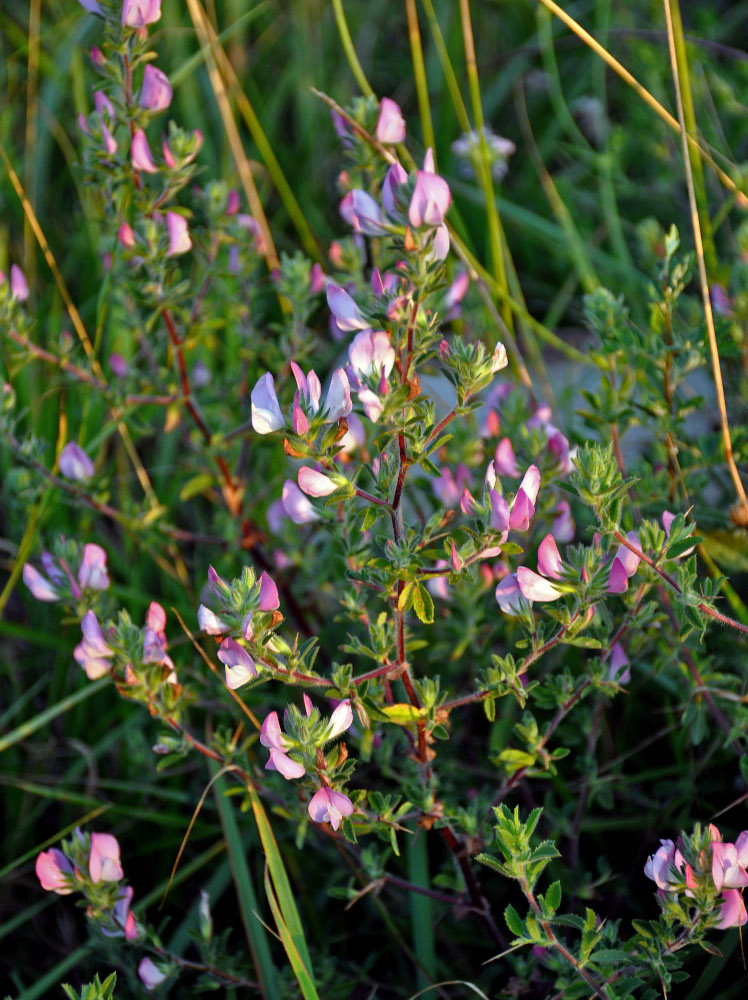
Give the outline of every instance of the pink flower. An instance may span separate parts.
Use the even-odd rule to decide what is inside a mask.
[[[232,690],[236,690],[244,685],[258,674],[253,661],[247,650],[232,638],[225,638],[221,644],[217,653],[217,657],[225,665],[225,678],[227,687]]]
[[[95,884],[101,881],[108,882],[117,881],[124,877],[120,861],[120,849],[117,839],[112,835],[104,833],[92,833],[91,838],[91,847],[89,859],[89,875]]]
[[[203,605],[199,605],[197,616],[199,628],[204,632],[210,635],[220,635],[232,630],[232,626],[224,621],[212,611]]]
[[[126,249],[131,249],[135,247],[136,242],[133,230],[128,223],[122,222],[118,231],[118,239],[122,247]]]
[[[520,471],[517,465],[516,459],[512,443],[509,438],[503,438],[499,443],[496,449],[494,460],[495,466],[495,470],[498,475],[516,477],[520,476]]]
[[[108,936],[116,936],[124,932],[125,938],[130,941],[137,939],[139,933],[135,917],[130,908],[135,890],[130,886],[123,886],[119,892],[111,914],[116,930],[108,930],[102,926],[102,933]]]
[[[104,549],[93,543],[87,543],[84,547],[83,555],[78,573],[78,580],[81,590],[89,589],[104,591],[111,585],[107,570],[107,555]]]
[[[36,600],[44,602],[52,602],[60,600],[63,596],[63,594],[56,584],[62,583],[64,578],[53,581],[49,580],[44,576],[30,563],[26,563],[23,568],[22,577],[24,582]]]
[[[349,698],[341,701],[331,715],[329,722],[329,730],[325,735],[325,741],[331,740],[345,732],[352,725],[353,719],[353,715]]]
[[[111,666],[109,660],[114,657],[115,653],[106,643],[99,623],[93,610],[89,610],[80,622],[83,635],[82,641],[74,650],[74,659],[82,666],[90,680],[94,680],[104,676],[110,672]]]
[[[351,801],[346,795],[323,786],[317,791],[308,804],[308,813],[312,820],[317,823],[330,822],[334,830],[338,829],[344,817],[350,816],[353,812],[353,805]]]
[[[167,974],[162,971],[150,958],[144,957],[140,962],[138,968],[138,975],[148,991],[161,984],[167,978]]]
[[[166,74],[155,66],[149,63],[145,67],[139,101],[141,107],[156,112],[162,111],[168,108],[171,102],[173,94],[172,87]]]
[[[728,929],[732,927],[741,926],[745,924],[748,920],[748,914],[740,892],[735,889],[730,889],[722,893],[723,903],[719,912],[719,922],[714,925],[717,929]]]
[[[625,545],[620,545],[611,565],[609,579],[608,592],[614,594],[625,592],[628,587],[628,580],[635,574],[641,558]],[[640,543],[638,535],[634,532],[629,532],[626,537],[630,543],[640,550]]]
[[[610,651],[608,679],[622,685],[629,683],[631,677],[630,662],[620,643],[615,643]]]
[[[527,470],[523,478],[513,503],[509,520],[509,527],[514,530],[527,531],[535,512],[535,505],[541,481],[540,473],[536,465],[531,465]]]
[[[470,478],[469,469],[463,464],[457,465],[455,475],[449,467],[443,467],[439,478],[432,480],[432,489],[443,506],[447,509],[455,509],[459,506],[462,492]]]
[[[58,849],[52,848],[46,852],[42,852],[38,855],[35,866],[35,871],[43,889],[62,895],[71,894],[74,890],[73,884],[75,880],[73,866],[66,856]]]
[[[559,502],[556,508],[556,516],[552,524],[551,531],[557,542],[569,543],[575,538],[575,527],[569,502],[563,498]]]
[[[60,453],[58,460],[60,472],[65,478],[79,482],[84,482],[92,477],[94,473],[94,465],[87,453],[75,442],[70,441],[66,444]]]
[[[712,845],[712,877],[717,890],[742,888],[748,885],[748,873],[746,873],[745,866],[748,862],[748,851],[744,846],[740,858],[736,844],[714,841]]]
[[[320,519],[320,515],[308,499],[293,480],[286,480],[283,485],[282,496],[282,503],[283,509],[289,518],[297,524],[308,523]]]
[[[17,301],[25,301],[29,295],[29,290],[27,280],[24,273],[20,267],[13,263],[10,269],[10,279],[11,297]]]
[[[300,489],[309,496],[316,497],[328,496],[336,490],[337,486],[330,478],[322,473],[303,465],[298,472],[298,481]]]
[[[395,352],[391,344],[389,336],[385,331],[372,331],[367,329],[357,333],[348,349],[348,356],[351,372],[354,377],[354,387],[359,388],[361,378],[387,378],[391,373],[395,360]]]
[[[424,170],[417,172],[417,179],[408,210],[408,219],[413,227],[427,226],[434,227],[442,225],[446,213],[451,202],[451,194],[447,182],[441,177],[433,172],[433,154],[429,148],[424,165]]]
[[[257,433],[266,434],[285,428],[285,423],[275,391],[273,376],[268,372],[259,379],[251,393],[251,418],[253,427]]]
[[[386,97],[380,101],[380,112],[376,128],[376,139],[383,144],[397,144],[405,141],[406,131],[405,121],[397,103]]]
[[[161,0],[124,0],[122,10],[122,25],[134,28],[142,28],[159,20],[161,15]]]
[[[188,224],[186,219],[181,215],[171,211],[166,211],[166,223],[169,239],[169,245],[167,256],[171,256],[180,255],[189,251],[192,247],[192,242],[188,230]]]
[[[564,593],[547,580],[547,578],[559,580],[561,576],[562,561],[552,534],[548,534],[540,545],[538,553],[538,568],[540,575],[525,567],[519,567],[517,571],[518,586],[526,600],[546,602],[557,600]]]
[[[270,758],[265,766],[267,770],[277,770],[288,780],[304,777],[306,771],[303,765],[293,760],[287,755],[286,748],[288,741],[282,734],[277,712],[271,712],[265,719],[261,728],[260,739],[262,745],[269,748]]]
[[[153,159],[145,133],[142,129],[138,129],[133,137],[131,145],[131,156],[133,167],[138,170],[149,173],[154,173],[158,171],[158,167]]]
[[[280,604],[277,586],[269,575],[264,570],[260,578],[259,605],[259,610],[267,612],[278,609]]]

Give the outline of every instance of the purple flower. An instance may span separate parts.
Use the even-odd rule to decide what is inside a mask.
[[[628,684],[631,678],[630,662],[620,643],[615,643],[610,651],[608,680],[613,681],[619,684]]]
[[[552,524],[551,531],[556,541],[566,543],[572,541],[575,536],[575,527],[571,512],[571,507],[567,500],[561,499],[556,508],[556,516]]]
[[[297,524],[304,524],[320,519],[320,515],[308,499],[293,480],[285,480],[282,491],[282,506],[288,517]]]
[[[113,835],[102,833],[92,833],[91,838],[91,847],[89,859],[89,875],[95,884],[101,881],[108,882],[117,881],[124,877],[120,861],[120,847],[117,840]]]
[[[260,741],[270,752],[270,758],[265,767],[271,770],[277,770],[288,780],[304,777],[306,771],[304,766],[288,757],[286,750],[287,742],[281,731],[277,712],[271,712],[265,719],[261,728]]]
[[[443,506],[447,509],[456,509],[459,505],[463,490],[470,479],[470,470],[463,464],[458,464],[455,475],[449,467],[443,467],[439,478],[432,480],[432,489]]]
[[[162,971],[149,957],[143,957],[140,962],[138,968],[138,975],[148,991],[161,984],[167,978],[167,974]]]
[[[660,847],[656,853],[648,858],[644,868],[644,874],[655,882],[660,890],[671,890],[680,880],[673,872],[673,867],[678,871],[683,871],[684,859],[680,851],[676,849],[675,845],[672,840],[660,840]]]
[[[414,227],[426,226],[435,227],[442,225],[446,213],[451,202],[451,193],[447,182],[441,177],[433,172],[433,153],[429,148],[424,165],[424,170],[417,172],[417,179],[408,210],[408,217],[410,224]]]
[[[110,672],[111,666],[109,661],[115,654],[106,642],[98,620],[93,610],[89,610],[84,616],[81,622],[83,637],[81,642],[74,650],[74,658],[85,671],[88,678],[94,680],[104,676]]]
[[[358,330],[365,330],[369,328],[369,324],[365,321],[358,307],[352,297],[345,290],[334,283],[330,282],[327,287],[326,294],[328,305],[340,329],[345,331]]]
[[[380,101],[380,112],[376,128],[376,139],[383,144],[397,144],[405,141],[406,131],[406,125],[400,108],[397,103],[386,97]]]
[[[408,174],[397,160],[389,169],[385,177],[382,188],[382,202],[386,211],[390,216],[394,216],[397,211],[397,192],[400,187],[408,181]]]
[[[525,567],[519,567],[517,571],[518,586],[526,600],[546,602],[553,601],[561,597],[563,592],[549,582],[547,578],[560,580],[562,576],[561,569],[563,564],[553,536],[549,533],[540,545],[538,552],[538,568],[540,575]]]
[[[166,211],[166,223],[169,239],[169,245],[167,256],[171,256],[180,255],[189,251],[192,247],[192,242],[188,230],[188,224],[186,219],[181,215],[171,211]]]
[[[217,655],[218,659],[224,664],[226,685],[230,690],[235,690],[241,687],[258,674],[250,654],[237,642],[231,638],[225,638],[220,646]]]
[[[156,112],[166,110],[171,103],[173,91],[167,75],[151,63],[145,67],[139,101],[141,107]]]
[[[78,573],[78,580],[81,590],[89,589],[94,590],[106,590],[111,583],[107,572],[107,555],[104,549],[93,543],[87,543],[84,547],[83,555]]]
[[[353,805],[350,799],[344,794],[323,786],[317,791],[308,804],[308,813],[313,821],[319,823],[330,822],[334,830],[338,829],[344,817],[350,816],[353,812]]]
[[[98,0],[79,0],[79,2],[84,9],[89,13],[95,14],[103,17],[104,15],[102,9],[97,1]]]
[[[736,844],[714,841],[712,845],[712,877],[717,890],[728,889],[741,889],[748,885],[748,873],[746,873],[745,866],[748,862],[748,852],[742,844],[743,849],[739,852]]]
[[[122,10],[122,25],[134,28],[142,28],[159,20],[161,15],[161,0],[124,0]]]
[[[257,433],[266,434],[285,428],[285,423],[275,391],[273,376],[268,372],[259,379],[251,393],[251,418],[253,427]]]
[[[372,236],[381,236],[387,233],[381,208],[369,194],[362,190],[354,189],[346,194],[340,205],[340,213],[344,220],[357,232]]]
[[[75,880],[73,866],[67,857],[58,849],[52,848],[46,852],[41,852],[36,859],[35,871],[43,889],[62,895],[70,894],[75,890],[71,883]]]
[[[381,331],[374,332],[367,329],[358,333],[353,339],[348,351],[348,358],[352,372],[356,379],[356,388],[360,377],[381,379],[390,376],[396,357],[388,333]]]
[[[76,443],[71,441],[66,444],[60,453],[58,460],[60,473],[66,478],[78,482],[84,482],[92,477],[94,473],[94,464],[85,451]]]
[[[158,167],[153,159],[145,133],[142,129],[138,129],[133,137],[131,145],[131,154],[132,164],[135,169],[149,173],[154,173],[158,171]]]

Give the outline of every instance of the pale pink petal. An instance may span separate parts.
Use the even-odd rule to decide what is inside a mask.
[[[309,496],[316,497],[328,496],[334,492],[337,488],[334,482],[331,481],[329,477],[306,466],[302,466],[298,472],[298,481],[300,489]]]
[[[406,127],[401,110],[397,103],[386,97],[380,101],[380,112],[376,129],[376,137],[379,142],[385,144],[397,144],[405,141]]]
[[[555,541],[552,534],[548,534],[540,544],[538,552],[538,571],[544,576],[554,579],[561,579],[561,574],[562,560]]]
[[[153,173],[157,172],[158,168],[152,156],[145,133],[142,129],[138,129],[133,137],[131,145],[131,156],[133,165],[136,169],[144,172]]]
[[[517,465],[515,454],[511,440],[508,438],[503,438],[497,446],[494,459],[495,469],[498,474],[504,476],[518,477],[520,474],[520,470]]]
[[[301,764],[293,760],[282,750],[275,748],[270,748],[270,758],[266,765],[266,769],[277,770],[282,776],[288,780],[296,779],[303,777],[306,773],[305,767]]]
[[[259,434],[266,434],[285,428],[285,423],[275,391],[273,377],[268,371],[257,382],[251,393],[251,418],[253,427]]]
[[[264,570],[260,577],[259,610],[264,611],[271,611],[279,608],[279,596],[276,584]]]
[[[523,595],[527,600],[545,602],[555,601],[562,596],[562,592],[543,577],[526,567],[519,567],[517,571],[517,578],[519,587]]]
[[[350,699],[344,699],[336,708],[330,717],[329,726],[329,730],[325,736],[325,740],[330,740],[345,732],[352,725],[353,719],[353,715],[350,702]]]
[[[117,840],[113,835],[102,833],[92,833],[91,838],[91,847],[89,861],[89,872],[92,882],[97,883],[101,881],[117,881],[123,877],[123,872],[120,862],[120,848]]]

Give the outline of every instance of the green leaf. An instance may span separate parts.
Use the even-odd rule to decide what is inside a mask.
[[[210,473],[201,473],[188,480],[181,488],[179,492],[179,497],[181,501],[186,501],[206,492],[214,486],[216,481],[214,475]]]
[[[515,936],[520,938],[525,936],[525,931],[524,924],[514,907],[510,904],[506,908],[504,912],[504,919],[509,929]]]
[[[561,883],[557,880],[551,884],[545,896],[546,903],[550,910],[555,912],[558,908],[562,899],[562,894]]]
[[[423,587],[417,585],[413,593],[413,607],[420,621],[426,624],[431,624],[434,620],[434,605],[430,593]]]

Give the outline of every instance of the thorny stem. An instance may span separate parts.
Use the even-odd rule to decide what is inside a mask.
[[[565,947],[555,935],[550,925],[543,915],[542,911],[535,898],[531,888],[525,877],[519,879],[523,892],[541,925],[554,947],[572,966],[575,970],[589,985],[597,996],[605,1000],[609,1000],[608,996],[587,971],[581,966],[579,962]]]
[[[660,568],[657,563],[644,553],[625,536],[617,530],[612,533],[617,540],[653,569],[681,596],[683,591],[676,580],[665,571]],[[719,612],[704,602],[700,602],[697,606],[699,610],[708,616],[743,633],[748,634],[748,626]]]

